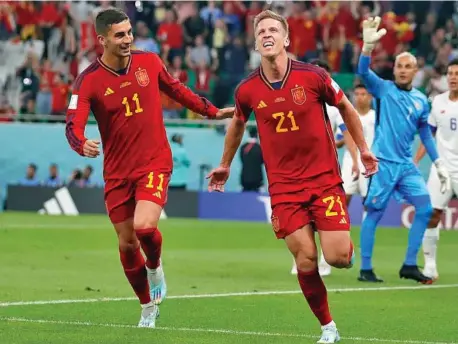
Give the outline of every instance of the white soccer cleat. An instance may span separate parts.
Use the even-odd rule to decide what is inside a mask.
[[[436,265],[428,264],[426,264],[423,270],[423,275],[430,278],[434,280],[437,280],[439,276]]]
[[[145,306],[142,305],[142,310],[141,317],[139,322],[138,327],[143,328],[155,328],[156,322],[156,320],[159,316],[159,307],[153,303],[151,303]]]
[[[329,276],[331,273],[331,266],[325,262],[320,262],[319,266],[318,267],[320,276],[324,277],[325,276]]]
[[[298,273],[297,267],[294,261],[291,271],[292,276],[293,275],[297,275]]]
[[[147,278],[149,283],[151,300],[157,305],[161,304],[164,300],[166,296],[167,290],[166,282],[165,277],[162,266],[162,261],[157,269],[150,269],[146,266],[147,272]]]
[[[324,326],[322,326],[322,333],[321,337],[317,342],[318,344],[335,343],[339,342],[340,340],[340,336],[336,326],[334,323]]]

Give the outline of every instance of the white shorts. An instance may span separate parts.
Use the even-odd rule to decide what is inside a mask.
[[[352,164],[353,164],[352,160],[344,159],[342,169],[342,178],[344,183],[343,185],[346,195],[351,195],[358,194],[366,198],[368,185],[368,180],[362,173],[363,170],[361,166],[360,167],[361,172],[359,177],[357,180],[353,180],[352,171]]]
[[[453,197],[458,195],[458,179],[451,177],[451,184],[452,188],[444,193],[440,192],[441,185],[440,181],[437,175],[436,168],[434,164],[432,164],[427,185],[428,191],[429,191],[433,208],[442,210],[446,208]]]

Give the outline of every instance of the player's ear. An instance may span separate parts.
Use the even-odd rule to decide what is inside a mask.
[[[287,47],[290,45],[290,41],[289,37],[286,37],[284,41],[284,46]]]
[[[107,41],[106,43],[106,38],[102,35],[97,35],[97,37],[99,44],[100,44],[105,47],[106,47]]]

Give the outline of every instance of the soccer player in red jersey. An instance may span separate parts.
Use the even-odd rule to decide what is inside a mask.
[[[195,112],[210,118],[225,118],[233,116],[234,108],[219,110],[205,99],[198,96],[170,75],[157,55],[140,51],[130,51],[133,40],[131,24],[126,14],[118,9],[111,8],[98,13],[96,20],[96,28],[98,39],[104,50],[103,55],[77,77],[68,109],[66,124],[66,137],[72,149],[83,156],[94,158],[99,155],[99,141],[85,138],[85,128],[91,109],[97,121],[104,153],[105,200],[108,214],[118,236],[120,259],[126,276],[143,307],[139,327],[154,327],[159,310],[157,306],[165,296],[166,288],[161,262],[162,235],[157,227],[162,209],[167,199],[167,188],[172,170],[172,157],[162,117],[160,91]],[[146,257],[145,263],[140,246]]]
[[[350,268],[353,263],[354,250],[350,235],[350,219],[347,211],[334,138],[326,111],[325,103],[337,107],[360,153],[366,177],[376,173],[378,168],[377,159],[367,148],[358,114],[339,87],[322,68],[309,64],[294,61],[288,58],[286,48],[289,44],[287,21],[283,17],[270,11],[263,11],[254,20],[256,50],[262,55],[261,66],[240,83],[235,92],[236,112],[228,129],[222,159],[219,167],[210,172],[209,191],[224,191],[224,185],[229,176],[230,165],[242,139],[246,122],[253,110],[257,122],[261,147],[268,177],[272,209],[272,226],[277,238],[283,239],[294,257],[298,270],[298,280],[302,291],[310,307],[322,326],[322,335],[318,343],[334,343],[341,339],[329,310],[327,292],[317,268],[317,250],[314,231],[318,231],[326,262],[337,268]]]

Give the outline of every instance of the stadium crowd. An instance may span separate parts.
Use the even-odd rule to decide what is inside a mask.
[[[338,83],[340,76],[350,75],[351,86],[362,44],[360,23],[370,15],[381,15],[383,27],[388,31],[373,55],[372,68],[383,78],[392,79],[393,56],[405,51],[412,51],[418,57],[419,69],[414,81],[414,86],[433,96],[447,90],[445,67],[450,60],[458,55],[458,17],[455,2],[439,1],[408,2],[404,1],[278,1],[271,2],[251,1],[201,1],[197,2],[179,1],[68,1],[64,2],[0,1],[0,49],[6,68],[0,69],[0,114],[19,114],[61,115],[65,113],[72,80],[102,53],[94,30],[93,19],[101,9],[113,6],[123,8],[131,18],[135,36],[134,47],[160,54],[170,73],[197,92],[209,98],[219,107],[232,102],[232,90],[248,72],[258,67],[260,58],[253,45],[253,17],[267,7],[288,17],[291,42],[289,52],[294,58],[305,61],[318,58],[328,61]],[[184,113],[180,105],[163,95],[164,116],[168,118],[193,117],[192,113]],[[7,57],[12,56],[9,49],[19,47],[23,54],[23,63],[12,71]],[[10,92],[15,84],[18,89],[18,93]]]

